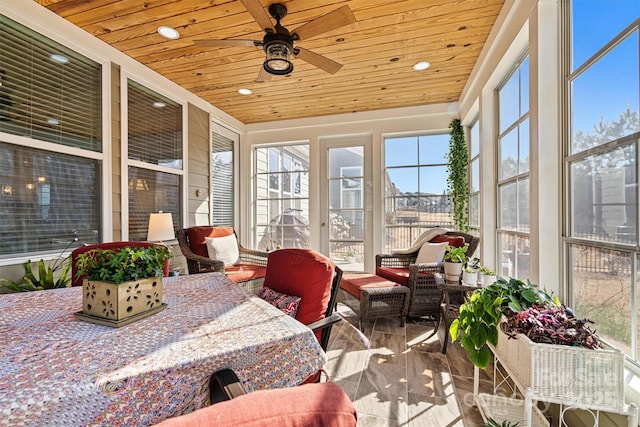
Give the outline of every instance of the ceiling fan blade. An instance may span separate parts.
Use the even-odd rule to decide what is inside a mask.
[[[328,58],[303,48],[297,48],[299,51],[296,57],[327,72],[331,74],[335,74],[341,69],[343,65],[332,60]]]
[[[312,21],[297,28],[293,33],[297,34],[300,40],[306,40],[319,34],[333,30],[356,22],[356,19],[349,6],[345,5],[335,10],[317,18]]]
[[[240,0],[244,6],[261,28],[265,29],[271,29],[275,31],[273,24],[269,15],[262,5],[260,0]]]
[[[263,66],[261,66],[258,75],[255,80],[257,82],[263,82],[270,81],[273,75],[269,73],[265,70]]]
[[[257,46],[255,40],[239,39],[218,39],[220,40],[212,39],[202,39],[198,40],[193,40],[194,44],[198,46],[208,47],[231,46]]]

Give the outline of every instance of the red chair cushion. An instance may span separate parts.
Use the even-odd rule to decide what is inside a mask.
[[[264,266],[248,264],[237,264],[239,265],[225,266],[225,275],[233,281],[237,283],[261,278],[265,277],[266,271],[266,267]]]
[[[194,253],[204,257],[208,257],[208,253],[205,240],[205,237],[223,237],[235,233],[232,227],[197,226],[188,228],[187,230],[189,242],[189,245]]]
[[[300,323],[307,324],[324,318],[330,297],[332,281],[335,267],[332,261],[323,255],[312,250],[311,249],[282,249],[271,252],[268,257],[266,274],[263,285],[276,291],[301,297],[301,301],[296,318]]]
[[[378,288],[400,286],[400,284],[394,281],[391,281],[385,278],[372,274],[343,274],[340,287],[350,294],[359,299],[361,295],[361,290],[364,288]]]
[[[456,247],[462,247],[466,244],[465,240],[463,236],[447,235],[438,235],[431,239],[430,242],[435,243],[441,243],[446,242],[449,246]]]
[[[376,275],[399,284],[404,286],[408,286],[409,272],[409,268],[402,268],[380,267],[376,267]]]
[[[341,427],[355,427],[357,422],[357,413],[352,403],[344,391],[333,382],[324,382],[315,384],[308,384],[297,387],[257,391],[237,397],[231,400],[218,403],[175,418],[170,418],[157,425],[161,427],[267,427],[275,426],[284,427],[322,427],[326,426]]]

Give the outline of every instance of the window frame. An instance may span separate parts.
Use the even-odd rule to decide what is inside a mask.
[[[495,187],[496,195],[495,213],[496,229],[496,263],[495,267],[499,274],[517,277],[518,269],[518,242],[525,240],[530,248],[531,242],[531,183],[532,176],[530,163],[525,173],[521,172],[519,166],[521,162],[520,145],[520,138],[518,133],[518,157],[517,161],[518,169],[516,173],[506,177],[502,177],[501,150],[501,140],[512,132],[518,131],[523,123],[527,123],[529,134],[527,138],[529,151],[528,155],[531,160],[531,97],[529,84],[531,76],[531,64],[529,48],[519,55],[495,89],[495,112],[496,116],[495,155],[495,162],[497,170]],[[527,64],[527,80],[526,85],[528,106],[524,114],[519,111],[517,119],[500,131],[503,126],[500,122],[500,91],[515,74],[519,73],[526,60]],[[507,186],[514,184],[516,188],[516,196],[517,198],[520,183],[526,180],[529,186],[528,199],[529,216],[528,231],[521,230],[519,225],[520,207],[516,199],[516,205],[510,207],[516,209],[516,224],[514,229],[504,227],[501,220],[501,211],[503,206],[501,198],[501,190]],[[505,263],[503,259],[502,237],[513,238],[516,253],[512,254],[514,260],[511,264],[515,270],[511,271],[511,266],[507,265],[508,273],[504,272]],[[518,82],[518,105],[521,106],[523,85],[519,77]],[[531,265],[529,261],[529,276],[531,273]],[[529,260],[532,252],[529,250]]]
[[[0,7],[0,13],[35,32],[56,42],[99,64],[101,68],[101,130],[102,134],[101,151],[93,151],[7,133],[0,132],[0,136],[4,143],[61,154],[65,154],[98,161],[101,165],[100,178],[100,194],[99,198],[101,206],[98,213],[100,233],[100,241],[111,241],[113,235],[112,198],[107,196],[112,194],[111,173],[112,169],[111,124],[111,91],[112,80],[111,69],[111,62],[104,57],[98,55],[86,45],[69,38],[61,38],[58,29],[50,26],[45,26],[32,18],[8,13]],[[21,264],[38,257],[46,261],[57,259],[61,255],[68,255],[72,249],[68,249],[61,254],[59,250],[28,252],[21,253],[6,257],[0,257],[0,267]]]
[[[129,192],[128,187],[129,167],[131,167],[180,176],[181,185],[181,199],[178,203],[181,215],[181,222],[184,227],[186,219],[187,205],[186,199],[187,189],[187,176],[185,172],[188,156],[188,106],[186,101],[166,91],[154,84],[136,76],[125,70],[121,70],[120,77],[120,113],[121,129],[120,150],[121,168],[120,172],[121,196],[121,240],[125,241],[129,240]],[[181,105],[182,117],[182,168],[178,169],[149,163],[141,161],[129,159],[128,122],[128,84],[130,80],[171,100],[176,103]]]

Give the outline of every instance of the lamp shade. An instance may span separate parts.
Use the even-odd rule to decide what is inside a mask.
[[[157,242],[176,239],[173,226],[172,215],[171,213],[164,213],[160,212],[158,213],[150,213],[147,240],[153,242]]]

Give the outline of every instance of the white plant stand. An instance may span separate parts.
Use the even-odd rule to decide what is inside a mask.
[[[601,412],[617,413],[627,416],[629,427],[636,427],[638,422],[638,407],[634,404],[625,404],[623,376],[624,355],[618,349],[593,350],[574,347],[533,343],[527,337],[520,335],[515,339],[510,339],[500,331],[497,347],[490,347],[494,355],[494,394],[479,393],[479,368],[474,369],[474,393],[475,401],[485,421],[490,417],[499,422],[505,421],[518,422],[527,427],[541,427],[550,425],[537,406],[537,402],[546,402],[560,405],[560,416],[558,426],[567,427],[564,417],[568,411],[579,409],[588,411],[594,419],[594,427],[598,426]],[[515,385],[512,395],[521,394],[523,398],[495,396],[498,388],[508,383],[507,378]]]

